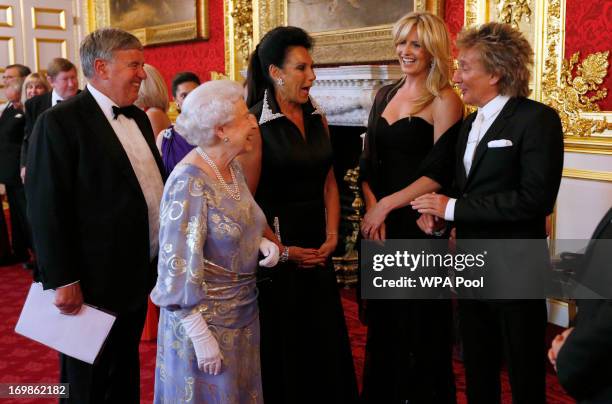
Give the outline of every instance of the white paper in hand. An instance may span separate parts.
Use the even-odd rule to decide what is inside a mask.
[[[91,364],[93,363],[106,339],[115,320],[114,316],[85,304],[77,315],[67,315],[61,314],[58,308],[53,304],[55,297],[55,290],[44,290],[41,283],[33,283],[31,287],[17,324],[15,328],[15,332],[52,348],[65,354]]]

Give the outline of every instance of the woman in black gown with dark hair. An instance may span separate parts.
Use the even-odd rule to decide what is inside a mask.
[[[260,176],[255,197],[265,214],[269,225],[266,237],[278,244],[283,262],[273,270],[259,268],[258,280],[261,333],[261,354],[263,393],[266,404],[289,404],[325,402],[336,403],[356,403],[358,396],[350,345],[339,294],[330,258],[337,245],[340,214],[338,190],[332,167],[333,155],[326,122],[323,113],[308,95],[315,78],[310,51],[312,41],[307,33],[297,27],[277,27],[265,35],[251,57],[247,81],[248,96],[247,104],[258,120],[261,134],[261,146],[254,149],[261,151],[242,160],[246,176]]]
[[[362,233],[366,239],[411,239],[428,237],[416,226],[419,215],[408,203],[422,194],[438,191],[453,178],[454,150],[462,115],[462,103],[450,86],[450,44],[444,23],[440,18],[428,13],[411,13],[401,18],[393,27],[394,41],[404,77],[396,84],[383,87],[379,90],[370,114],[364,153],[360,163],[363,189],[367,212],[362,223]],[[445,404],[456,402],[452,358],[452,309],[450,300],[369,300],[367,304],[366,315],[368,327],[362,398],[365,403],[385,403]]]

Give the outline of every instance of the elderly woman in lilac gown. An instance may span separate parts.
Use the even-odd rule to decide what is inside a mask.
[[[275,244],[262,237],[266,218],[248,190],[240,164],[233,158],[251,149],[251,137],[257,136],[257,123],[246,107],[241,86],[233,81],[224,80],[207,82],[196,89],[185,100],[182,113],[177,120],[177,128],[187,141],[196,146],[175,168],[165,186],[160,212],[160,250],[157,283],[151,295],[153,302],[161,308],[155,381],[155,403],[197,402],[210,403],[262,403],[259,345],[259,325],[255,276],[259,251],[263,256],[259,265],[274,266],[278,260],[278,249]]]

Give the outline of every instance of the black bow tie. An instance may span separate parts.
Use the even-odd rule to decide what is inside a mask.
[[[134,119],[135,115],[134,110],[137,107],[132,106],[122,107],[112,106],[113,115],[113,119],[117,119],[119,115],[123,114],[126,118],[129,118]]]

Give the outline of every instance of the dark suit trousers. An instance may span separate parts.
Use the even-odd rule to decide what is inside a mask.
[[[469,404],[495,404],[501,402],[500,371],[503,357],[506,360],[514,404],[545,404],[545,373],[546,353],[545,336],[547,321],[545,300],[500,301],[461,300],[459,304],[460,331],[463,344],[464,364],[466,372],[466,391]]]
[[[139,403],[140,385],[139,344],[145,321],[147,305],[145,298],[140,309],[132,312],[128,312],[118,316],[101,352],[93,365],[89,364],[68,356],[60,354],[60,379],[62,383],[69,383],[69,399],[60,399],[60,403],[76,403],[80,404],[91,403]]]
[[[26,213],[26,203],[24,186],[20,181],[16,184],[10,185],[6,185],[6,190],[10,211],[11,224],[12,248],[14,255],[20,258],[28,258],[28,250],[31,246],[28,223]]]

